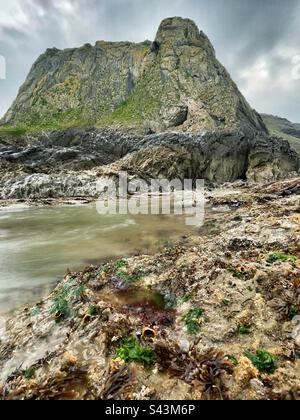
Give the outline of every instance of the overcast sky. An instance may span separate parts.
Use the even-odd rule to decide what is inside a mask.
[[[173,15],[192,18],[209,37],[213,43],[220,61],[225,65],[251,105],[259,111],[283,116],[300,123],[300,64],[297,70],[297,59],[300,63],[300,0],[66,0],[0,0],[0,55],[6,58],[6,80],[0,80],[0,116],[5,112],[15,97],[31,66],[38,56],[48,47],[64,48],[78,46],[88,42],[93,43],[102,39],[116,41],[120,40],[139,41],[147,39],[153,40],[160,21]],[[3,71],[0,58],[0,79]]]

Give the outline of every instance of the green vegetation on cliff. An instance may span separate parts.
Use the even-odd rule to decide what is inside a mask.
[[[264,124],[256,112],[252,110],[222,65],[216,59],[214,50],[209,40],[190,19],[168,18],[162,22],[153,43],[147,41],[137,44],[126,42],[115,43],[100,41],[93,46],[88,45],[75,49],[59,50],[55,48],[47,50],[34,64],[15,101],[2,120],[4,125],[35,130],[67,128],[71,126],[128,124],[135,125],[148,124],[153,131],[162,131],[169,128],[182,126],[184,130],[193,131],[232,128],[246,124],[248,128],[257,131],[266,131]]]
[[[263,119],[267,127],[271,133],[281,137],[289,141],[290,145],[300,154],[300,124],[293,123],[284,118],[277,117],[272,115],[262,114]]]

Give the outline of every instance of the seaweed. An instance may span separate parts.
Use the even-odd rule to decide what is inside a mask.
[[[41,309],[39,305],[36,305],[32,308],[31,312],[31,316],[36,317],[34,316],[38,316],[41,312]]]
[[[188,302],[192,299],[192,295],[188,294],[186,295],[185,295],[181,297],[180,296],[177,300],[177,304],[180,305]]]
[[[25,379],[29,380],[33,378],[34,378],[35,374],[35,369],[33,368],[28,368],[24,373],[24,375]]]
[[[53,304],[51,309],[51,313],[54,313],[57,321],[67,318],[71,313],[71,301],[78,299],[82,296],[85,286],[82,284],[80,284],[73,280],[70,280],[62,285],[60,289],[56,291],[55,296],[53,300]]]
[[[232,363],[226,360],[222,352],[216,349],[210,349],[206,354],[197,357],[198,366],[200,366],[200,368],[197,380],[200,381],[200,389],[201,387],[205,398],[209,400],[213,398],[223,400],[226,398],[226,394],[227,390],[222,379],[224,373],[233,374]]]
[[[250,326],[246,324],[240,324],[238,328],[238,333],[241,335],[247,335],[251,333],[251,326]]]
[[[171,310],[176,308],[177,306],[177,301],[171,300],[167,300],[169,301],[166,301],[165,305],[165,309],[167,310]]]
[[[136,363],[142,364],[146,366],[150,366],[154,364],[156,358],[155,353],[150,347],[146,347],[141,345],[135,337],[131,337],[123,340],[120,347],[118,348],[116,353],[118,357],[127,363],[135,362]]]
[[[239,363],[236,357],[230,354],[229,355],[225,355],[225,359],[226,359],[232,363],[232,365],[236,367],[236,365],[237,367]]]
[[[297,307],[298,306],[292,305],[291,305],[288,310],[288,315],[290,319],[292,319],[296,316],[299,315],[299,311]]]
[[[86,368],[75,368],[71,370],[60,377],[51,378],[46,384],[43,384],[43,388],[36,386],[36,388],[33,388],[31,392],[31,399],[46,400],[75,400],[84,399],[88,395],[89,391],[88,381]]]
[[[284,253],[278,252],[274,252],[267,257],[267,263],[272,264],[279,261],[282,262],[287,262],[291,263],[294,267],[298,259],[296,256],[290,255]]]
[[[226,359],[222,352],[216,349],[210,349],[204,354],[200,354],[195,348],[188,356],[180,351],[177,345],[168,348],[162,341],[155,344],[155,350],[158,365],[161,371],[166,371],[170,377],[176,377],[195,387],[200,389],[202,393],[202,399],[225,399],[227,390],[223,381],[223,373],[232,374],[234,363]]]
[[[245,355],[252,363],[261,373],[274,374],[277,368],[276,363],[274,358],[271,354],[266,351],[262,349],[258,349],[255,354],[254,354],[250,352],[245,352]]]
[[[292,320],[295,316],[299,315],[299,305],[295,304],[297,298],[296,294],[295,296],[292,295],[291,295],[284,296],[285,300],[283,301],[275,302],[273,305],[274,309],[279,313],[279,316],[281,320]]]
[[[187,328],[188,333],[192,335],[196,335],[200,330],[199,319],[204,313],[204,310],[201,308],[195,308],[197,309],[192,309],[188,312],[184,318],[185,324]]]
[[[100,400],[109,400],[124,399],[124,395],[132,388],[134,381],[134,375],[132,367],[127,365],[123,365],[119,367],[109,366],[105,375],[105,381],[103,386],[100,392]]]
[[[119,269],[124,268],[128,266],[128,263],[124,260],[117,260],[114,264],[114,268],[117,269]]]
[[[94,317],[98,315],[99,311],[98,312],[98,307],[95,305],[90,305],[88,309],[88,314],[90,317]]]
[[[229,273],[231,273],[234,278],[241,279],[243,278],[244,274],[242,271],[232,268],[230,268],[228,269]]]
[[[130,284],[138,282],[141,278],[140,276],[133,274],[129,274],[120,271],[116,274],[118,278],[124,282],[125,283]]]

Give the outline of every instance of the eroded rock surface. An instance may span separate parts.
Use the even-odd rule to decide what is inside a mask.
[[[143,255],[99,266],[90,266],[78,273],[69,273],[50,296],[32,308],[21,311],[2,325],[0,342],[1,397],[6,400],[21,399],[159,399],[221,399],[288,400],[300,398],[299,296],[300,252],[299,178],[291,181],[269,184],[260,189],[236,185],[209,192],[210,203],[217,211],[196,234],[169,246],[156,256]],[[140,359],[126,361],[126,350],[120,350],[128,336],[144,349],[144,366]],[[259,364],[249,358],[249,353],[254,356],[258,350],[262,351],[265,359]],[[228,206],[232,211],[220,213],[220,207]],[[163,298],[157,300],[158,292]]]
[[[225,182],[232,182],[238,179],[247,180],[251,182],[266,182],[281,179],[299,170],[299,157],[289,146],[287,141],[261,134],[253,135],[245,130],[201,133],[203,134],[177,132],[146,135],[91,128],[92,129],[69,129],[22,137],[18,141],[4,137],[0,142],[0,199],[18,199],[27,198],[32,199],[58,197],[96,197],[96,181],[103,176],[116,177],[120,171],[127,171],[131,177],[140,177],[148,182],[151,178],[184,179],[204,179],[210,183],[219,184]]]

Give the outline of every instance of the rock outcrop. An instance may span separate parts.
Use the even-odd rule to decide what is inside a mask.
[[[10,140],[0,141],[0,198],[6,199],[90,196],[96,196],[96,181],[103,176],[116,176],[121,171],[127,171],[132,178],[139,177],[148,181],[152,178],[183,179],[204,179],[213,184],[219,184],[223,182],[231,182],[240,179],[256,182],[265,182],[283,178],[289,173],[296,173],[299,167],[299,158],[286,141],[265,135],[246,136],[241,130],[206,133],[202,134],[177,132],[146,135],[134,135],[122,132],[94,129],[70,129],[24,137],[17,142]]]
[[[94,46],[86,45],[81,48],[64,50],[48,49],[34,64],[26,81],[21,88],[16,100],[3,119],[4,123],[14,125],[44,126],[81,120],[106,124],[116,122],[146,125],[150,131],[161,131],[173,127],[179,127],[184,131],[212,130],[245,126],[252,131],[267,131],[260,116],[252,110],[224,68],[216,58],[214,49],[206,35],[190,20],[175,17],[164,20],[159,27],[155,41],[136,44],[127,42],[115,43],[100,41]]]
[[[55,49],[47,50],[34,65],[16,100],[2,121],[13,126],[29,126],[29,134],[20,137],[17,142],[0,132],[0,176],[1,198],[29,198],[95,195],[95,181],[103,175],[116,173],[121,170],[127,170],[132,177],[139,176],[145,179],[161,177],[170,178],[203,178],[212,183],[230,182],[240,179],[256,182],[265,182],[282,179],[299,170],[299,158],[286,141],[270,135],[261,117],[250,107],[225,69],[218,61],[209,39],[189,19],[169,18],[161,23],[154,42],[147,41],[139,44],[99,42],[93,47],[88,45],[78,49],[59,50]],[[99,128],[61,128],[82,121],[98,123],[83,126]],[[36,130],[53,125],[57,130]]]
[[[265,124],[270,132],[271,133],[283,138],[289,141],[290,145],[300,154],[300,124],[294,123],[286,119],[271,115],[266,114],[262,114],[262,117]]]

